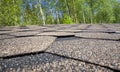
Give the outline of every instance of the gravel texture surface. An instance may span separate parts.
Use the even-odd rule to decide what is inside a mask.
[[[82,60],[87,61],[98,64],[106,66],[117,69],[120,69],[120,42],[114,41],[99,40],[91,39],[74,38],[63,38],[62,40],[62,38],[57,40],[48,48],[47,52],[51,52],[57,54],[67,56],[74,58],[76,58]]]
[[[68,29],[70,30],[55,30],[58,32],[72,32],[70,33],[79,32],[83,32],[83,30],[72,30]]]
[[[116,39],[114,40],[120,39],[120,34],[115,34],[103,33],[76,33],[75,36],[79,37],[92,38],[107,39]]]
[[[14,55],[26,53],[36,52],[45,50],[56,38],[55,37],[43,36],[38,36],[36,37],[26,37],[16,38],[8,39],[0,40],[0,57],[9,56],[10,55]]]
[[[86,24],[79,24],[75,25],[71,25],[67,26],[67,25],[63,27],[57,29],[60,30],[76,30],[85,29],[90,25]]]
[[[58,25],[37,26],[32,25],[32,26],[21,27],[15,26],[0,28],[0,72],[111,72],[116,70],[120,71],[120,24],[102,24],[98,25],[94,24],[72,24],[66,25],[60,24]]]
[[[1,69],[2,72],[79,72],[77,71],[82,72],[114,72],[110,70],[102,67],[91,64],[88,64],[84,62],[72,60],[70,59],[68,59],[54,55],[53,55],[46,53],[41,53],[43,54],[39,54],[26,56],[15,58],[3,60],[4,61],[0,62],[0,66],[2,66]]]
[[[109,29],[111,29],[115,31],[120,31],[120,24],[114,24],[108,25],[110,24],[106,24],[102,25]]]
[[[74,36],[74,33],[62,32],[44,32],[36,35],[43,36],[58,36],[56,37],[61,36]]]
[[[12,30],[12,31],[17,32],[23,32],[27,31],[31,31],[33,30],[28,27],[18,27],[13,29]]]
[[[90,27],[86,29],[104,29],[106,28],[101,25],[90,25],[92,26],[88,26]]]
[[[30,29],[35,30],[43,29],[46,29],[47,27],[40,26],[34,25],[30,25],[32,26],[26,26]]]
[[[8,34],[14,32],[12,31],[0,31],[0,35],[3,35]]]
[[[11,31],[13,29],[17,28],[17,26],[7,26],[5,27],[0,27],[0,31]]]
[[[19,32],[9,33],[9,35],[16,36],[16,37],[23,36],[30,36],[39,34],[39,32],[35,31],[29,31],[27,32]]]
[[[0,35],[0,40],[3,39],[14,38],[14,36],[6,35]]]
[[[81,30],[83,29],[79,30],[73,30],[67,29],[69,30],[55,30],[58,32],[66,32],[79,33],[115,33],[117,31],[106,29],[85,29]]]
[[[85,29],[87,30],[82,30],[82,32],[91,33],[115,33],[115,31],[114,30],[106,29]]]

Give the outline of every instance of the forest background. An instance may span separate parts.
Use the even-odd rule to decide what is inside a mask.
[[[114,24],[115,23],[120,23],[120,0],[0,0],[0,26],[13,26],[17,25],[21,26],[32,25],[38,25],[55,24],[79,24],[83,23],[85,24],[89,23],[93,24],[110,23]]]

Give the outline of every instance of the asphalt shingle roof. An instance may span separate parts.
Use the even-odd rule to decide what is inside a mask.
[[[115,72],[120,71],[120,24],[102,24],[98,25],[94,24],[95,25],[87,24],[76,24],[72,25],[53,25],[39,26],[33,25],[35,26],[17,27],[18,26],[6,27],[0,28],[0,72]]]
[[[27,53],[36,52],[45,50],[56,38],[54,37],[44,36],[34,37],[36,36],[32,37],[26,37],[16,38],[8,39],[0,40],[0,57],[7,56],[22,54]]]

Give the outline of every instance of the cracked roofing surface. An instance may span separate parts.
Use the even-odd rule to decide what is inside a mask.
[[[0,72],[115,72],[120,71],[120,24],[102,24],[98,25],[82,24],[76,24],[74,25],[58,25],[36,26],[16,27],[18,26],[0,28]]]

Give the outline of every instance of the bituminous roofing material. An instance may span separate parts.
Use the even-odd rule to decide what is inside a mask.
[[[6,70],[3,71],[11,71],[15,72],[18,71],[18,72],[20,71],[25,72],[23,71],[28,72],[52,72],[50,71],[55,72],[62,72],[60,71],[64,72],[69,71],[67,72],[72,72],[76,71],[74,72],[78,71],[76,72],[81,71],[81,72],[83,71],[90,72],[88,71],[92,72],[90,71],[96,72],[94,71],[99,72],[113,72],[112,70],[102,67],[91,64],[88,64],[84,62],[77,61],[70,59],[65,58],[58,56],[46,53],[41,53],[43,54],[39,54],[27,56],[15,58],[10,59],[6,60],[4,60],[1,64],[2,68]],[[6,68],[8,69],[5,69]]]
[[[21,37],[19,36],[30,36],[39,34],[39,32],[35,31],[28,31],[26,32],[19,32],[9,33],[9,35]]]
[[[92,72],[90,71],[97,72],[113,72],[120,71],[120,24],[102,24],[98,25],[94,24],[72,24],[70,25],[56,25],[36,26],[32,26],[20,27],[16,26],[10,27],[6,27],[0,28],[0,72],[10,72],[8,71],[14,72],[18,71],[23,72],[35,72],[46,71],[51,72],[49,71],[58,72],[62,71],[64,72],[68,71],[69,72],[77,72],[81,71]]]
[[[62,36],[74,36],[74,33],[61,32],[44,32],[36,35],[43,36],[59,36],[57,37]]]
[[[87,39],[78,38],[74,38],[68,39],[70,38],[66,38],[64,39],[58,40],[53,43],[52,44],[48,49],[47,52],[49,52],[62,55],[70,57],[79,59],[85,61],[87,61],[98,64],[103,65],[117,69],[120,69],[120,58],[119,60],[120,56],[120,42],[112,41],[101,40]]]
[[[80,37],[88,38],[92,38],[105,39],[111,39],[115,40],[120,39],[120,34],[115,34],[103,33],[76,33],[75,36]]]
[[[0,40],[0,57],[8,56],[21,54],[35,52],[42,51],[46,49],[56,38],[55,37],[43,36],[38,36],[40,37],[36,36],[38,37],[26,37],[16,38],[8,39]]]

